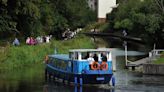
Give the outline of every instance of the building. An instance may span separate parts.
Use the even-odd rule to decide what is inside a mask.
[[[112,9],[116,7],[117,7],[116,0],[88,0],[88,4],[89,6],[92,10],[97,11],[97,14],[98,22],[105,22],[106,20],[106,15],[109,13],[111,13]]]

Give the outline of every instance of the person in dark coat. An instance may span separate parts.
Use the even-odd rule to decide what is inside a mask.
[[[107,61],[107,57],[105,53],[102,53],[101,56],[101,60],[106,62]]]
[[[97,54],[93,54],[95,55],[93,57],[96,62],[98,62],[98,58]]]

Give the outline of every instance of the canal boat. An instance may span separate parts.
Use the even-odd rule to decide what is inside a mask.
[[[72,82],[76,84],[105,84],[110,83],[113,73],[112,70],[112,59],[111,49],[107,48],[100,48],[98,49],[75,49],[69,50],[69,54],[57,54],[47,55],[45,59],[46,64],[45,71],[46,78],[52,78],[52,77],[56,79],[57,78],[62,79],[63,81],[67,80],[68,82]],[[90,58],[90,57],[94,59],[88,59]],[[92,62],[90,61],[92,60]]]

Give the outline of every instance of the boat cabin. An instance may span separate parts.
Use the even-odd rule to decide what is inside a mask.
[[[112,71],[112,61],[111,50],[109,49],[73,49],[75,50],[70,50],[69,52],[69,56],[70,60],[74,61],[72,62],[74,66],[73,67],[73,71],[74,73],[78,73],[87,72],[95,70],[107,70]],[[104,68],[106,69],[99,69],[103,62],[105,62],[106,65],[107,63],[107,67]],[[91,55],[93,58],[92,63],[90,63],[89,58]],[[104,57],[106,58],[103,58]]]
[[[77,74],[81,74],[85,72],[85,73],[87,72],[98,70],[111,71],[112,71],[112,61],[111,50],[106,48],[102,49],[74,49],[69,51],[69,54],[61,54],[49,55],[49,65],[51,65],[56,68],[62,70],[69,72],[75,73]],[[104,63],[104,68],[99,68],[103,66]],[[89,58],[92,57],[92,59]]]

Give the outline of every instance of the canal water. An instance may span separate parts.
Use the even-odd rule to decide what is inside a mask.
[[[92,85],[76,86],[72,84],[63,84],[62,82],[58,81],[46,81],[44,78],[44,69],[35,67],[30,69],[21,70],[6,72],[0,71],[0,92],[163,92],[164,88],[164,76],[157,75],[159,76],[151,75],[144,75],[141,73],[137,71],[133,71],[124,69],[125,63],[125,59],[123,55],[124,55],[124,51],[123,48],[121,49],[116,49],[116,50],[115,54],[119,56],[116,57],[117,62],[116,63],[116,67],[117,69],[115,73],[114,71],[114,75],[116,79],[116,85],[114,88],[110,86],[107,84],[96,85]],[[133,60],[135,60],[142,57],[144,54],[143,52],[133,51],[128,51],[129,56],[128,59]],[[107,46],[111,47],[109,45],[109,44]],[[104,43],[99,43],[102,44]],[[34,70],[35,68],[35,72]]]

